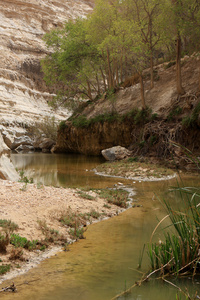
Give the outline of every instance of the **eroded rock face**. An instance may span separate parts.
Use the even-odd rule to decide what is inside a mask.
[[[26,128],[40,122],[45,118],[54,116],[58,120],[66,119],[69,115],[69,111],[63,109],[54,113],[48,105],[48,101],[52,99],[53,95],[49,91],[44,82],[40,66],[40,60],[48,52],[42,39],[44,34],[50,30],[61,26],[66,20],[86,15],[92,10],[92,5],[89,1],[55,0],[4,0],[0,2],[0,132],[3,132],[4,140],[8,146],[12,145],[16,137],[22,136],[27,134]]]
[[[43,117],[50,114],[51,111],[48,105],[48,101],[52,98],[52,94],[50,94],[43,80],[40,65],[40,59],[48,52],[42,39],[44,34],[51,29],[56,28],[70,18],[74,18],[85,15],[92,9],[89,3],[81,1],[77,2],[62,0],[53,1],[49,0],[5,0],[0,2],[0,95],[0,120],[1,124],[25,124],[39,120]],[[67,115],[66,111],[59,111],[56,116],[63,119]]]
[[[111,123],[109,122],[100,123],[95,123],[88,127],[78,128],[74,127],[70,122],[66,122],[66,128],[58,130],[57,142],[53,149],[53,152],[64,152],[79,153],[89,155],[101,155],[101,151],[110,147],[120,145],[123,147],[129,147],[132,136],[132,132],[135,125],[131,122],[120,122],[116,121]]]

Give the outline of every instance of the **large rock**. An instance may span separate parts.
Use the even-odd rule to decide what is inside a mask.
[[[124,159],[130,156],[131,154],[131,152],[127,149],[124,147],[118,146],[117,146],[110,148],[106,149],[101,152],[104,158],[109,161],[120,160]]]
[[[0,178],[3,179],[7,179],[12,180],[14,181],[19,179],[19,176],[14,167],[11,161],[10,162],[9,154],[10,150],[6,144],[5,144],[2,136],[0,132]]]
[[[50,152],[52,148],[56,143],[55,141],[49,138],[45,138],[39,145],[39,147],[42,151],[43,152]]]

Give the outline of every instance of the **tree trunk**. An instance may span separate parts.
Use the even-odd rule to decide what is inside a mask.
[[[102,68],[100,68],[103,81],[104,86],[104,90],[105,92],[107,88],[105,75],[104,74]]]
[[[150,70],[151,82],[151,86],[150,84],[151,90],[154,86],[154,76],[153,69],[154,65],[153,60],[153,54],[151,50],[150,63]]]
[[[88,79],[87,82],[88,90],[87,94],[88,92],[88,98],[89,96],[90,100],[93,100],[92,96],[90,83]]]
[[[179,32],[177,36],[176,53],[176,80],[177,88],[177,92],[179,95],[183,95],[185,92],[182,86],[181,68],[181,38]]]
[[[96,73],[96,78],[97,86],[98,96],[101,94],[100,87],[99,79],[97,74]]]
[[[112,88],[113,88],[113,78],[110,62],[110,55],[108,47],[107,50],[107,57],[108,71],[108,83],[109,89]]]
[[[144,90],[144,85],[143,80],[142,73],[139,73],[140,85],[140,91],[142,104],[142,108],[145,109],[146,107],[145,101]]]

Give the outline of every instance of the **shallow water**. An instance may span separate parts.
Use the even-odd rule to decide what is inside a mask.
[[[128,209],[128,210],[116,217],[91,225],[86,232],[86,239],[80,241],[70,246],[69,251],[61,253],[44,261],[37,267],[31,270],[26,274],[15,279],[14,281],[18,289],[18,293],[14,294],[1,294],[1,299],[14,299],[65,300],[104,300],[110,299],[141,278],[141,274],[137,270],[139,253],[145,243],[149,242],[151,234],[157,223],[165,214],[159,200],[170,186],[176,185],[176,179],[168,181],[131,183],[137,189],[137,194],[134,199],[135,203],[143,206]],[[23,162],[23,156],[13,157],[12,158],[18,168],[26,169],[26,174],[38,174],[42,175],[47,174],[48,183],[51,185],[50,178],[54,180],[54,185],[81,186],[87,185],[93,187],[100,187],[111,186],[119,181],[116,179],[101,177],[97,176],[85,169],[93,168],[102,161],[95,158],[77,157],[72,155],[70,159],[63,157],[37,154],[35,155],[26,155]],[[160,281],[154,280],[133,289],[131,294],[119,299],[126,299],[139,300],[176,299],[177,290],[173,287]],[[200,291],[199,284],[189,279],[178,283],[183,289],[187,286],[191,292]],[[199,185],[199,178],[195,178],[191,177],[186,179],[187,185]],[[143,262],[142,271],[148,271],[148,264],[147,257],[145,257]],[[158,230],[155,238],[162,238],[162,232]],[[41,181],[47,180],[43,176],[37,179]],[[49,174],[50,170],[54,170],[50,177]],[[5,287],[10,281],[3,284]],[[86,175],[86,179],[81,177]],[[42,160],[38,159],[42,156]]]

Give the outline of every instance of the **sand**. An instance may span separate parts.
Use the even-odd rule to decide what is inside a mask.
[[[88,192],[91,196],[96,197],[92,200],[84,199],[78,193],[79,189],[60,188],[45,186],[38,186],[34,184],[27,184],[3,180],[0,180],[0,219],[6,219],[15,222],[20,228],[15,232],[30,240],[41,240],[45,238],[39,228],[38,221],[44,221],[49,228],[56,230],[66,238],[66,242],[72,242],[69,233],[69,228],[62,226],[58,219],[62,212],[71,209],[73,212],[80,213],[90,212],[92,210],[98,211],[100,213],[104,213],[100,219],[107,217],[111,217],[124,210],[116,206],[109,204],[110,208],[104,206],[107,202],[105,199],[99,198],[95,192]],[[6,279],[10,279],[19,274],[24,273],[44,259],[54,254],[63,248],[60,246],[52,245],[44,252],[38,250],[30,251],[23,250],[25,261],[17,261],[9,260],[10,250],[8,245],[8,252],[5,254],[0,253],[0,257],[2,261],[0,264],[11,264],[11,272],[5,275],[0,276],[0,283]],[[17,265],[21,267],[16,270],[13,266],[17,264]],[[89,220],[92,222],[97,221],[94,219]]]

